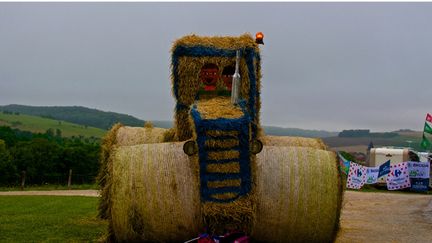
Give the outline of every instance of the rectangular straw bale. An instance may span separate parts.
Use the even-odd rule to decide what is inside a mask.
[[[221,163],[207,164],[207,168],[206,171],[210,173],[239,173],[240,171],[240,164],[237,162],[230,162],[226,163]]]
[[[242,117],[244,113],[239,106],[234,106],[231,102],[230,97],[216,97],[211,99],[199,100],[196,102],[198,110],[203,119],[216,119],[220,118],[233,119]]]
[[[230,148],[234,147],[239,146],[239,140],[237,139],[222,139],[224,140],[219,139],[219,140],[214,139],[210,139],[205,141],[205,146],[208,148]]]
[[[221,137],[219,136],[229,137],[238,138],[239,132],[237,131],[228,131],[214,130],[205,131],[207,136],[216,137]]]
[[[208,159],[212,160],[216,160],[233,159],[238,159],[240,154],[239,151],[235,150],[227,150],[225,151],[216,151],[208,152]]]
[[[205,223],[211,233],[222,234],[228,230],[236,230],[240,229],[244,232],[249,233],[251,232],[253,223],[255,219],[255,210],[256,208],[252,192],[250,195],[240,198],[230,203],[226,203],[206,202],[202,204],[202,211]],[[236,196],[234,193],[228,193],[224,194],[219,194],[220,199],[229,198]]]
[[[210,188],[230,187],[239,187],[241,183],[241,180],[239,179],[227,179],[229,180],[217,181],[211,181],[207,182],[207,186]]]

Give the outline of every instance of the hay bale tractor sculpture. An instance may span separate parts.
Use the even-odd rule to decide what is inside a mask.
[[[247,233],[253,241],[272,242],[333,242],[338,227],[342,196],[340,177],[335,154],[327,150],[321,140],[308,138],[265,136],[260,126],[260,80],[261,76],[259,42],[247,33],[238,37],[200,37],[195,35],[185,36],[174,43],[172,50],[172,90],[176,102],[174,127],[170,129],[155,128],[148,125],[140,128],[115,125],[104,139],[102,150],[102,161],[99,181],[102,187],[102,197],[99,207],[100,215],[109,221],[108,241],[125,242],[136,241],[181,242],[195,237],[205,229],[210,233],[221,234],[229,230],[237,230]]]

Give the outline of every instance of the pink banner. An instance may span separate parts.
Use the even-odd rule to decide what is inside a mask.
[[[411,185],[409,177],[408,162],[403,162],[395,165],[391,165],[390,168],[390,172],[387,177],[387,186],[388,190],[397,190],[411,187]]]
[[[361,165],[351,162],[350,163],[349,171],[348,175],[346,187],[348,188],[355,189],[360,189],[365,183],[366,182],[367,168]]]

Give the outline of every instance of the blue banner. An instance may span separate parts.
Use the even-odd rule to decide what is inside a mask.
[[[388,161],[379,166],[378,178],[388,174],[390,173],[390,160],[388,160]]]
[[[419,192],[423,192],[428,191],[429,182],[429,178],[425,179],[419,178],[411,178],[411,191]]]

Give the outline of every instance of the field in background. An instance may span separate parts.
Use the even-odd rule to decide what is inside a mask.
[[[97,206],[98,198],[73,196],[69,197],[59,196],[0,196],[0,242],[94,242],[101,238],[106,231],[106,222],[97,218]]]
[[[61,130],[61,135],[64,137],[80,136],[87,137],[92,137],[101,138],[106,132],[105,130],[93,127],[81,125],[76,124],[68,122],[34,116],[27,115],[23,114],[8,114],[0,113],[0,126],[7,126],[24,131],[29,131],[35,133],[44,133],[51,128],[55,135],[56,129]]]
[[[355,152],[359,152],[366,153],[366,149],[371,141],[375,147],[391,146],[400,147],[410,147],[417,151],[424,151],[420,146],[422,136],[422,132],[414,132],[397,132],[399,135],[395,137],[388,138],[370,137],[327,137],[322,140],[333,150],[338,151]]]

